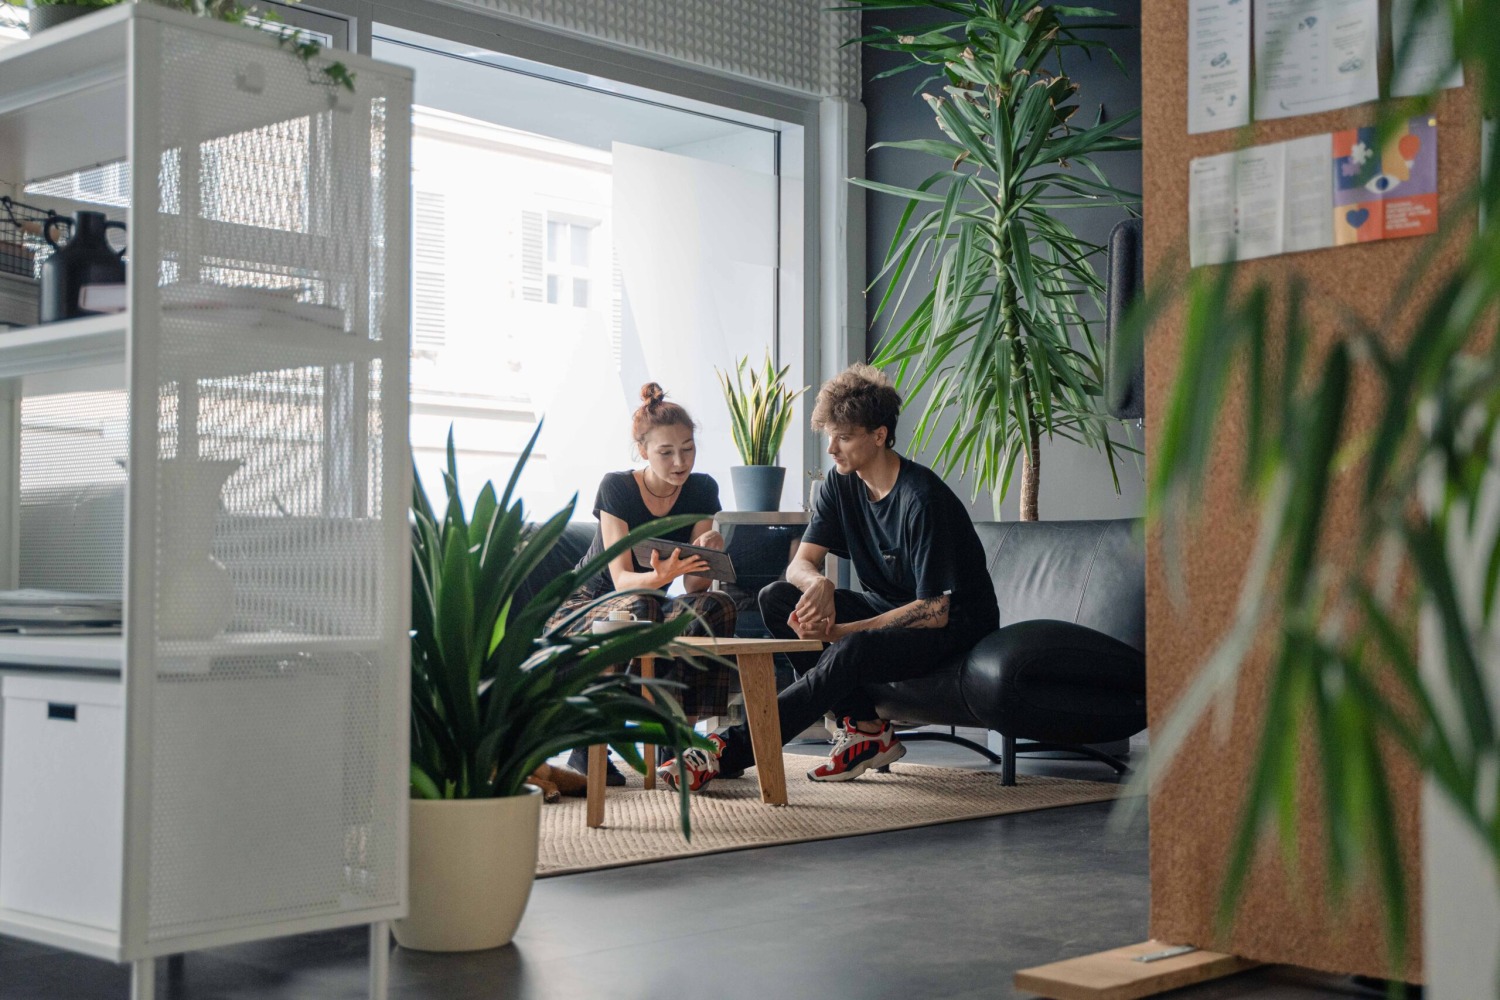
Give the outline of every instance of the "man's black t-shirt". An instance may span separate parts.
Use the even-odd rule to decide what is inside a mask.
[[[891,609],[918,600],[949,594],[949,627],[984,633],[998,627],[998,608],[985,563],[985,554],[965,507],[948,486],[930,469],[902,457],[899,474],[891,492],[878,501],[872,501],[862,480],[855,474],[830,473],[815,496],[811,518],[802,539],[850,560],[866,593]]]
[[[625,522],[629,531],[656,519],[641,497],[639,484],[631,471],[607,473],[600,483],[593,510],[597,518],[601,511],[612,514]],[[710,476],[702,473],[690,473],[667,516],[696,514],[708,519],[722,510],[717,482]],[[598,596],[616,589],[607,567],[579,589],[590,596]],[[604,551],[601,523],[587,552],[579,563],[579,567]],[[693,525],[688,525],[659,536],[674,542],[691,543]],[[650,567],[643,565],[631,555],[634,572],[647,572]]]

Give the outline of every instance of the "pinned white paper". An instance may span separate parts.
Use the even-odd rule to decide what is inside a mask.
[[[1283,252],[1290,253],[1334,246],[1334,233],[1330,207],[1333,203],[1332,136],[1325,133],[1283,142],[1285,191]]]
[[[1250,120],[1250,0],[1189,0],[1188,67],[1188,131],[1194,134],[1244,126]]]
[[[1255,87],[1257,119],[1276,119],[1331,110],[1377,100],[1379,95],[1377,61],[1379,18],[1377,0],[1256,0],[1254,11],[1256,74]]]
[[[1391,0],[1391,24],[1395,61],[1391,90],[1392,95],[1397,97],[1423,95],[1434,90],[1461,87],[1464,81],[1462,65],[1455,61],[1453,25],[1447,0],[1438,0],[1422,5],[1420,0]]]
[[[1333,246],[1334,237],[1330,208],[1334,194],[1330,163],[1332,140],[1327,133],[1290,141],[1259,146],[1192,161],[1190,181],[1190,261],[1193,267]]]

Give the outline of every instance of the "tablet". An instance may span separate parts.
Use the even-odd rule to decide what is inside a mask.
[[[679,550],[682,557],[693,555],[701,557],[708,565],[708,572],[685,574],[689,576],[700,576],[726,583],[734,583],[736,578],[732,561],[726,552],[709,548],[657,538],[635,543],[631,551],[641,566],[650,567],[650,552],[657,551],[662,559],[669,558],[674,550]]]

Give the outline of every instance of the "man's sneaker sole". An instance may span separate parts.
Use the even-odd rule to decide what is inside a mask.
[[[815,781],[847,781],[858,777],[871,768],[879,768],[900,760],[907,752],[904,744],[898,740],[891,749],[856,763],[846,771],[828,775],[818,775],[815,768],[806,772],[809,779]]]

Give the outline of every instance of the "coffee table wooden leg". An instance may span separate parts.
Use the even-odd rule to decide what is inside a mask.
[[[587,798],[587,826],[594,829],[603,825],[604,815],[608,747],[602,744],[589,747],[588,754]]]
[[[763,803],[787,805],[787,795],[782,753],[783,745],[778,709],[773,656],[769,654],[741,654],[737,656],[740,678]]]
[[[656,780],[655,757],[656,751],[654,745],[644,744],[643,750],[646,767],[644,778],[644,787],[648,790],[654,789]],[[640,675],[643,679],[654,679],[654,656],[646,656],[641,658]],[[654,703],[654,696],[649,689],[643,689],[643,694],[646,699]]]

